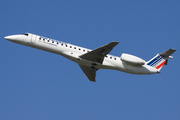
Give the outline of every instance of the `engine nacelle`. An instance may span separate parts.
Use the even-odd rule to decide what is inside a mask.
[[[123,61],[133,65],[144,65],[146,61],[140,58],[133,55],[122,53],[121,58],[119,58]]]

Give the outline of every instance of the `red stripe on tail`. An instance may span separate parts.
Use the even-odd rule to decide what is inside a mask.
[[[158,66],[155,68],[158,69],[160,68],[165,64],[166,60],[163,62]]]

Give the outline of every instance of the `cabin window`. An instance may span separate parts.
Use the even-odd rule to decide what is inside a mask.
[[[116,60],[116,58],[113,59]]]
[[[66,46],[67,48],[67,45]]]
[[[57,44],[59,44],[58,41]]]
[[[84,52],[86,51],[84,50],[83,50]]]
[[[54,43],[54,41],[51,42]]]
[[[45,39],[42,40],[45,41]]]
[[[112,57],[109,58],[112,59]]]
[[[38,39],[41,40],[41,38]]]
[[[63,46],[63,43],[60,45]]]
[[[76,49],[76,47],[73,48]]]
[[[72,48],[72,46],[69,47]]]
[[[48,41],[49,43],[49,40]]]

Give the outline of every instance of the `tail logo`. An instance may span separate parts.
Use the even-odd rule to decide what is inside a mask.
[[[164,57],[164,56],[157,54],[159,55],[157,55],[148,62],[147,65],[154,67],[157,69],[159,69],[164,65],[166,61]]]

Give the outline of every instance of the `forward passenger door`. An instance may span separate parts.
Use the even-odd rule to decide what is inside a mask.
[[[35,43],[37,36],[32,34],[31,37],[30,43],[33,44]]]

